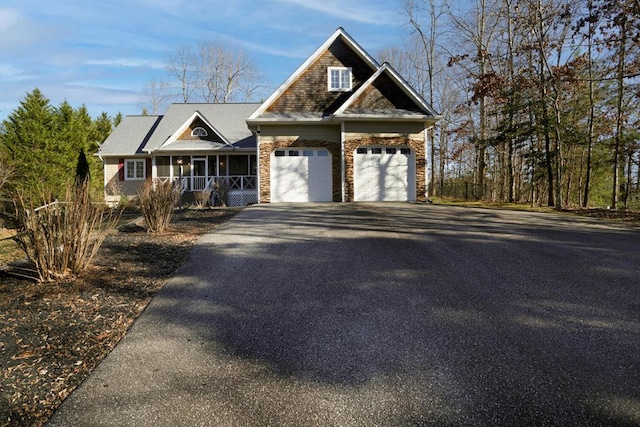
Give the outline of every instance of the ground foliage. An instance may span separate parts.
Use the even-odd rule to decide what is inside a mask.
[[[79,276],[52,283],[39,283],[18,279],[0,271],[0,426],[28,425],[33,426],[43,425],[50,417],[55,409],[88,375],[119,341],[153,296],[184,261],[190,248],[199,235],[224,222],[237,213],[238,209],[205,209],[182,211],[176,215],[172,224],[163,234],[148,233],[141,220],[130,222],[111,232],[104,242],[91,267]]]

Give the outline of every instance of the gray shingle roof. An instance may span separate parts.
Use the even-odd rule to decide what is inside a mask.
[[[232,144],[239,148],[255,148],[255,137],[248,128],[245,121],[261,104],[255,103],[218,104],[194,103],[177,103],[171,105],[164,115],[142,116],[126,116],[101,146],[100,154],[108,156],[125,156],[145,154],[159,148],[197,111],[208,120],[220,135]],[[209,141],[189,141],[189,143],[175,145],[175,142],[166,146],[168,150],[182,149],[187,150],[219,149],[226,147]]]
[[[261,104],[253,103],[221,104],[189,103],[171,104],[162,119],[144,147],[145,151],[157,149],[163,145],[171,135],[197,111],[209,121],[223,137],[233,144],[253,136],[245,121]]]
[[[107,156],[144,154],[142,149],[147,142],[152,132],[156,127],[162,116],[152,115],[139,116],[126,116],[103,143],[100,148],[99,154]]]

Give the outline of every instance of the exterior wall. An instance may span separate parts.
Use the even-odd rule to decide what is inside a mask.
[[[293,141],[300,138],[309,141],[324,141],[338,143],[340,142],[340,129],[339,125],[329,126],[331,125],[295,125],[273,126],[261,126],[260,143],[273,143],[279,141],[286,140]]]
[[[416,166],[416,201],[426,201],[426,158],[424,138],[420,139],[416,139],[398,135],[394,137],[366,136],[362,134],[351,134],[346,137],[344,145],[345,155],[345,201],[350,202],[354,200],[354,153],[358,147],[365,146],[389,146],[394,145],[410,147],[415,152]]]
[[[132,199],[137,197],[138,191],[144,180],[119,180],[119,158],[113,158],[109,157],[104,159],[104,169],[105,185],[104,187],[105,199],[107,203],[118,203],[122,197]],[[146,172],[150,175],[150,170]]]
[[[261,136],[259,147],[260,177],[260,203],[269,203],[271,200],[271,153],[278,148],[298,147],[321,148],[326,148],[331,154],[331,184],[333,195],[333,201],[338,202],[342,200],[342,163],[340,151],[340,143],[335,141],[324,141],[311,139],[297,138],[281,138],[273,137],[264,143]]]
[[[177,139],[180,140],[202,140],[219,142],[223,142],[221,138],[205,123],[200,118],[196,118],[193,122]],[[201,127],[207,130],[208,135],[206,137],[192,136],[192,132],[196,127]]]
[[[390,110],[397,109],[415,112],[422,112],[420,107],[407,95],[397,87],[393,80],[387,74],[383,74],[374,81],[372,85],[368,87],[362,93],[346,111],[351,112],[361,110]]]
[[[374,73],[370,66],[365,62],[339,37],[330,47],[317,58],[277,100],[267,109],[266,113],[305,112],[334,112],[363,83]],[[328,91],[327,67],[352,67],[352,91],[344,92]]]
[[[384,138],[401,136],[412,139],[424,140],[425,123],[421,122],[382,122],[362,121],[360,122],[351,122],[345,123],[345,127],[346,139],[353,139],[363,137],[380,137]]]

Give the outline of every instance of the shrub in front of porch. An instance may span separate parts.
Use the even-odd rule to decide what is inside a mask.
[[[139,205],[146,223],[148,231],[155,233],[161,233],[167,228],[171,221],[179,196],[179,189],[169,180],[162,182],[147,180],[141,187],[138,193]]]

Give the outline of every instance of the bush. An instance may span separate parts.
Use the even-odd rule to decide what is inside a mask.
[[[215,181],[214,186],[214,190],[216,194],[217,205],[223,207],[228,207],[228,196],[230,188],[229,184],[224,178],[220,178]]]
[[[138,192],[139,205],[146,223],[149,232],[160,233],[164,231],[170,223],[173,215],[175,206],[178,200],[179,194],[178,190],[171,181],[155,182],[148,180],[143,184]]]
[[[120,215],[120,210],[108,209],[102,204],[93,203],[90,195],[91,191],[88,179],[75,185],[67,185],[65,200],[61,202],[48,197],[43,197],[46,205],[36,208],[21,195],[16,196],[16,217],[20,226],[16,241],[35,268],[38,281],[51,281],[72,274],[79,273],[88,267],[109,232],[116,224]]]
[[[212,194],[212,190],[208,189],[207,190],[194,192],[195,203],[195,207],[198,208],[206,208],[210,203]]]

